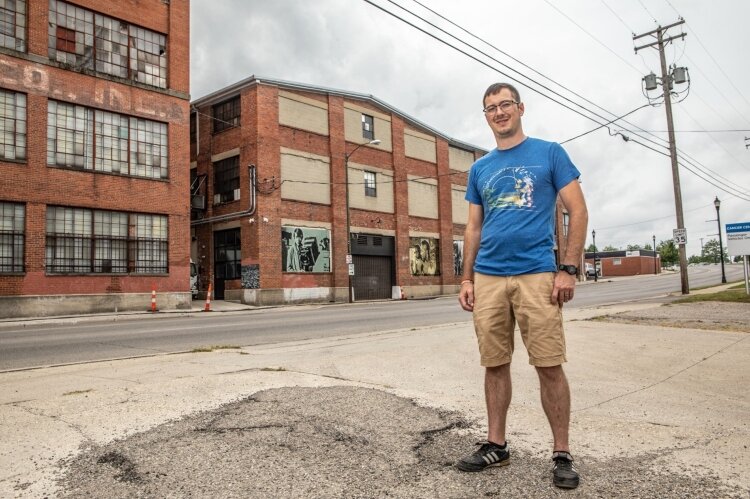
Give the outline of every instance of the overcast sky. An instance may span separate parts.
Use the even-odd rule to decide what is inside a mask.
[[[590,117],[577,103],[609,120],[647,104],[640,79],[650,71],[660,75],[658,51],[649,47],[634,54],[634,47],[656,41],[652,36],[633,41],[633,33],[642,34],[685,18],[686,24],[669,30],[669,35],[688,34],[666,47],[667,63],[688,68],[691,82],[682,102],[673,105],[678,150],[690,163],[679,167],[689,255],[700,254],[701,243],[718,237],[714,197],[721,199],[721,224],[750,221],[750,150],[745,148],[750,132],[749,0],[519,0],[513,1],[391,0],[191,0],[191,98],[196,99],[252,75],[316,85],[372,95],[453,138],[490,150],[496,144],[481,112],[481,98],[486,87],[497,80],[517,83],[525,104],[524,129],[527,135],[562,142],[599,125],[545,97],[550,96]],[[662,104],[637,110],[626,118],[630,123],[619,122],[564,144],[579,170],[589,209],[588,245],[595,228],[597,247],[639,245],[669,239],[677,225],[670,158],[641,146],[635,140],[667,154],[665,109]],[[469,53],[470,58],[376,7],[391,11]],[[411,11],[487,54],[483,55],[407,13]],[[675,90],[684,91],[688,85],[676,85]],[[420,2],[443,17],[427,11]],[[540,83],[534,84],[516,70]]]

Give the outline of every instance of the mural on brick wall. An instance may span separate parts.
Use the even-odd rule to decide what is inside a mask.
[[[459,276],[463,275],[463,254],[464,240],[453,240],[453,255],[454,271],[454,275]]]
[[[439,268],[439,240],[435,238],[413,237],[410,240],[410,252],[409,250],[411,274],[415,276],[435,276],[440,275]]]
[[[281,234],[282,248],[282,272],[330,272],[330,230],[322,228],[283,226]]]

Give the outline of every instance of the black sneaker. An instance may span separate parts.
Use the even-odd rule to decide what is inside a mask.
[[[573,465],[573,459],[570,453],[561,451],[555,451],[552,458],[554,463],[553,472],[553,481],[554,485],[560,488],[573,489],[579,486],[579,475]]]
[[[510,456],[509,447],[507,443],[502,447],[487,441],[477,442],[480,447],[477,451],[457,461],[455,465],[459,470],[467,472],[476,472],[481,471],[488,467],[508,465]]]

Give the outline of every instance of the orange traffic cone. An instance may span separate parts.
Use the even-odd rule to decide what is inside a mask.
[[[204,312],[209,312],[211,311],[210,307],[211,299],[212,287],[212,283],[209,283],[205,305]]]
[[[155,287],[152,288],[151,301],[151,307],[150,311],[153,312],[157,312],[158,310],[156,304],[156,292]]]

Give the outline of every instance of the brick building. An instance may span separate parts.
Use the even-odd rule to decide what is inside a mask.
[[[0,4],[0,166],[4,183],[0,195],[0,317],[50,315],[148,308],[152,289],[156,289],[160,308],[189,307],[189,2],[150,0],[131,2],[85,0],[3,0]]]
[[[625,276],[631,276],[645,274],[657,274],[661,272],[661,263],[660,256],[657,252],[649,250],[635,250],[633,251],[617,251],[597,252],[596,255],[592,252],[585,252],[585,262],[594,266],[594,255],[598,261],[598,266],[602,277]]]
[[[211,281],[217,297],[258,305],[303,302],[343,302],[349,298],[348,242],[355,272],[350,281],[354,300],[431,296],[457,292],[460,280],[464,231],[469,207],[464,199],[468,169],[486,151],[448,137],[372,96],[253,76],[194,101],[191,108],[191,257],[198,263],[203,292]],[[565,214],[558,209],[557,234],[566,234]]]

